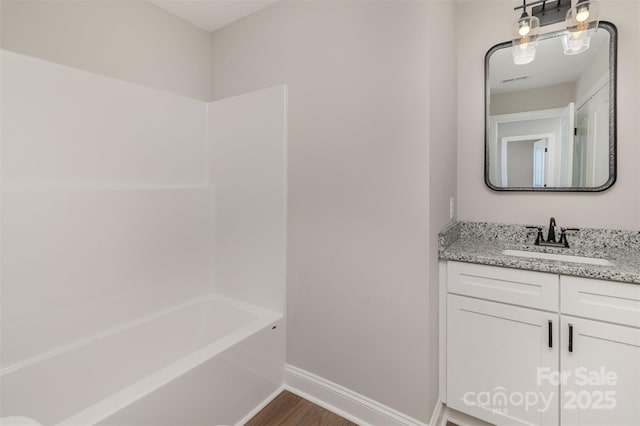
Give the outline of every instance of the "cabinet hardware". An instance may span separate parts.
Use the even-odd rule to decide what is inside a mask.
[[[569,352],[573,352],[573,325],[571,324],[569,324],[569,339],[568,350]]]
[[[551,348],[553,347],[553,332],[552,328],[553,326],[553,322],[550,320],[548,320],[548,347]]]

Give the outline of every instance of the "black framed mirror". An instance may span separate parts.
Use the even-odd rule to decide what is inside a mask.
[[[586,49],[577,54],[567,47],[565,38],[569,33],[565,30],[540,35],[534,60],[524,65],[516,65],[513,58],[511,41],[499,44],[490,49],[485,56],[485,184],[494,191],[600,192],[609,188],[616,182],[616,118],[617,28],[609,22],[600,22],[597,30],[591,30],[586,43]]]

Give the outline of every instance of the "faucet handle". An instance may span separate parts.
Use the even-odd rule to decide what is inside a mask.
[[[561,234],[560,238],[559,243],[563,244],[565,248],[569,248],[569,245],[566,233],[569,232],[576,232],[581,230],[577,228],[561,228]]]
[[[536,245],[540,245],[541,242],[544,241],[544,236],[542,230],[543,228],[539,226],[526,226],[527,229],[535,229],[537,230],[537,234],[536,239],[534,244]]]

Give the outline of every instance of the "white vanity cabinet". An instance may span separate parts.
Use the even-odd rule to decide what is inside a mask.
[[[447,344],[448,363],[447,367],[448,401],[450,407],[490,422],[514,425],[525,424],[557,424],[558,412],[558,395],[550,384],[537,385],[537,373],[539,368],[545,368],[549,371],[558,370],[558,323],[556,314],[450,294],[448,304]],[[530,394],[538,396],[542,394],[548,399],[546,411],[541,400],[533,404]],[[556,340],[549,346],[549,331]],[[509,398],[514,398],[513,403],[509,403]]]
[[[446,349],[442,367],[446,372],[442,385],[441,397],[449,407],[491,423],[502,425],[640,425],[640,285],[626,284],[490,266],[449,261],[443,263],[441,270],[446,289],[442,297],[447,309],[442,318],[447,323],[441,330]]]
[[[564,341],[568,341],[569,325],[573,330],[572,353],[566,348],[561,349],[560,365],[563,371],[573,374],[562,387],[561,424],[572,425],[621,425],[635,426],[640,425],[640,329],[568,316],[562,316],[562,335]]]
[[[560,364],[563,371],[573,373],[562,388],[561,422],[568,425],[622,425],[635,426],[640,425],[640,285],[628,284],[561,276],[561,340],[566,342],[566,347],[561,348]]]

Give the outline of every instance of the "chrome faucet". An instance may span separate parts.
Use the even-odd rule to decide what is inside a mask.
[[[538,226],[528,226],[525,228],[532,229],[536,229],[537,231],[536,239],[534,245],[539,246],[559,247],[570,248],[567,237],[567,232],[574,231],[580,231],[576,228],[560,228],[561,232],[559,241],[556,241],[556,233],[555,229],[557,225],[554,217],[551,217],[550,220],[548,234],[546,241],[542,231],[542,227]]]

